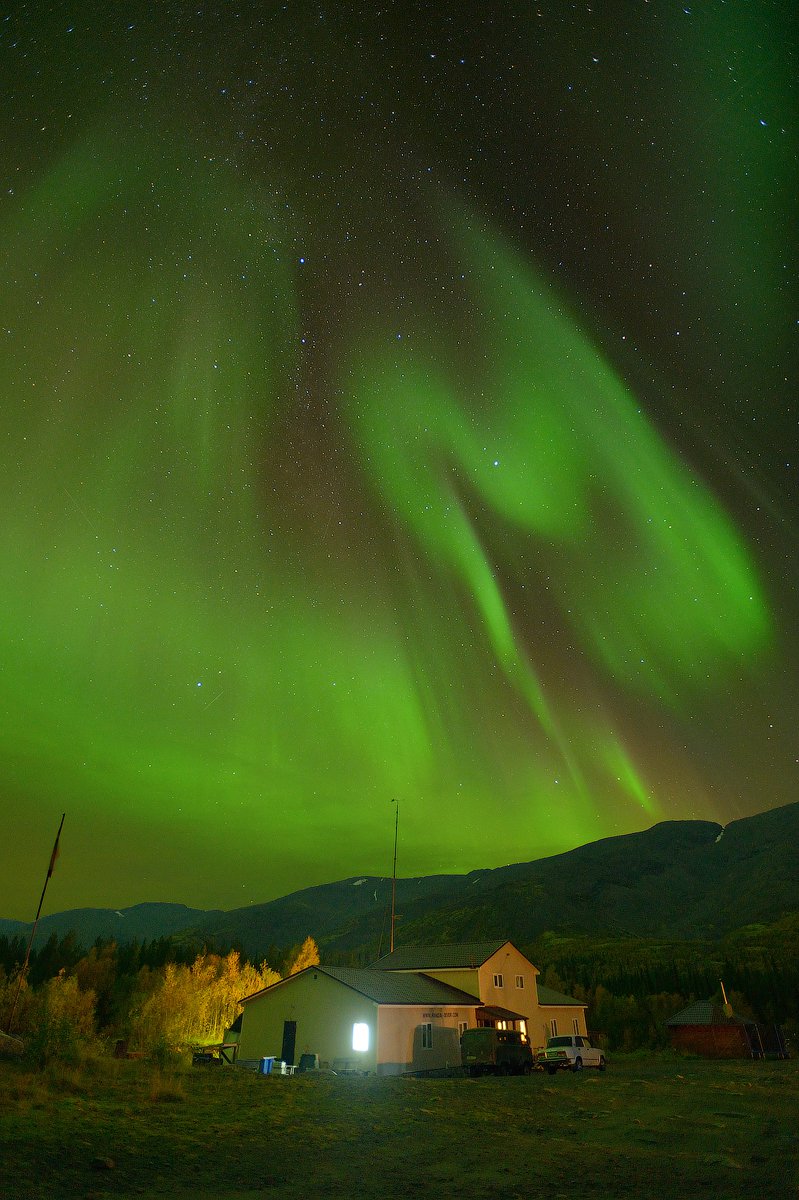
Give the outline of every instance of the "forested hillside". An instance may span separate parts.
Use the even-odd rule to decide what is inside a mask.
[[[45,1047],[65,1037],[98,1038],[108,1043],[122,1037],[142,1053],[160,1053],[168,1049],[219,1041],[240,1010],[241,997],[319,959],[313,937],[282,951],[273,946],[270,963],[251,964],[236,948],[211,950],[168,939],[123,947],[102,942],[84,952],[70,935],[58,940],[54,935],[33,957],[15,1020],[16,1031],[38,1037]],[[546,934],[520,948],[540,970],[542,983],[586,1001],[590,1029],[612,1050],[665,1045],[665,1019],[694,1000],[720,998],[722,980],[738,1015],[783,1024],[799,1045],[799,915],[768,926],[749,926],[717,942],[679,941]],[[0,1028],[5,1028],[25,948],[22,940],[0,937]],[[372,958],[363,950],[330,952],[325,959],[333,965],[364,965]]]

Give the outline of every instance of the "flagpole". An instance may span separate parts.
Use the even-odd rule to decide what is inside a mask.
[[[395,919],[396,897],[396,877],[397,857],[398,823],[399,805],[397,800],[391,800],[396,804],[395,821],[395,828],[392,885],[392,900],[391,913],[390,936],[390,953],[394,952],[394,935]]]
[[[7,1032],[10,1036],[21,989],[28,967],[32,945],[40,917],[48,884],[53,872],[58,853],[60,837],[65,818],[65,812],[62,816],[55,841],[35,918],[27,947],[23,966],[18,979],[17,987],[8,1022]]]

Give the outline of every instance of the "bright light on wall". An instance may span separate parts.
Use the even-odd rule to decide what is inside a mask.
[[[354,1051],[368,1051],[369,1047],[369,1026],[365,1023],[354,1023],[353,1029],[352,1047]]]

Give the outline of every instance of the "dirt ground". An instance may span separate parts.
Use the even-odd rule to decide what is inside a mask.
[[[4,1200],[142,1200],[171,1197],[199,1200],[306,1200],[311,1189],[315,1197],[369,1198],[476,1197],[497,1200],[545,1195],[547,1199],[598,1197],[690,1200],[694,1197],[799,1200],[799,1062],[713,1062],[665,1057],[614,1059],[607,1072],[472,1079],[262,1077],[228,1069],[194,1068],[162,1076],[145,1063],[111,1062],[39,1075],[26,1072],[19,1064],[0,1063],[0,1197]]]

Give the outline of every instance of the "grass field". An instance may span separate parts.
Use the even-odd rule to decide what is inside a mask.
[[[163,1076],[147,1063],[104,1061],[38,1074],[16,1063],[0,1062],[0,1197],[4,1200],[178,1197],[202,1200],[308,1199],[315,1198],[519,1197],[707,1198],[799,1199],[799,1062],[713,1062],[666,1057],[614,1059],[606,1072],[508,1078],[463,1079],[262,1077],[228,1069],[193,1068]]]

